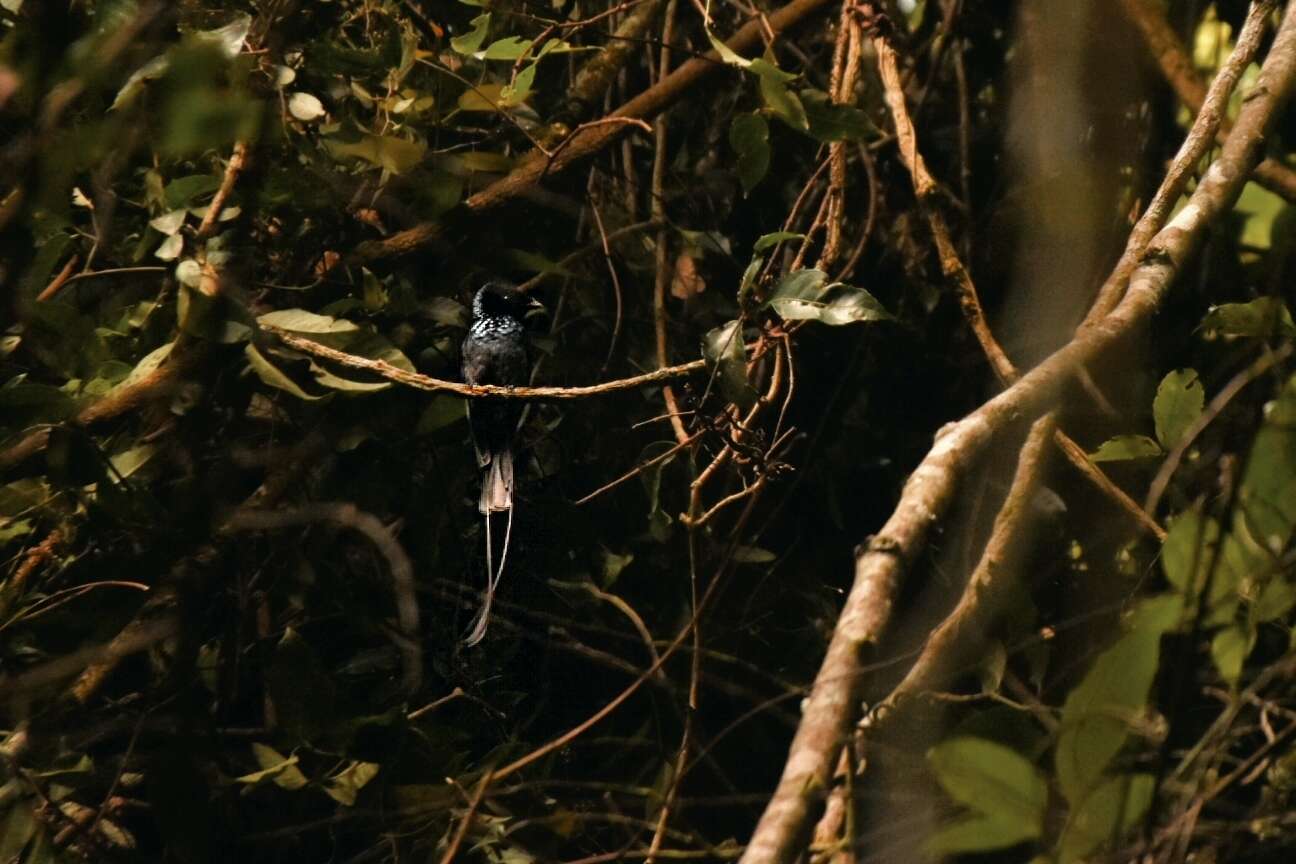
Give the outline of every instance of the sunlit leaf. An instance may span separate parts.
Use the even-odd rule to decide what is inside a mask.
[[[315,395],[308,393],[290,377],[266,357],[254,344],[249,342],[245,347],[245,354],[252,369],[263,382],[269,386],[285,391],[300,399],[311,401],[321,399],[324,395]]]
[[[247,785],[255,785],[270,779],[277,785],[284,789],[295,790],[305,787],[309,782],[297,766],[299,759],[296,755],[286,757],[267,745],[254,742],[251,747],[256,762],[261,766],[261,770],[237,777],[234,781]]]
[[[379,773],[380,767],[377,763],[354,761],[340,772],[325,781],[324,792],[344,806],[353,806],[356,802],[359,791]]]
[[[1061,716],[1062,725],[1055,753],[1055,766],[1062,793],[1073,805],[1083,801],[1097,784],[1112,760],[1125,744],[1137,715],[1144,707],[1159,665],[1162,630],[1148,625],[1150,619],[1135,615],[1136,623],[1111,646],[1101,653],[1080,682],[1067,696]]]
[[[297,91],[290,96],[288,102],[288,111],[299,120],[307,122],[317,119],[325,115],[325,108],[317,97],[307,92]]]
[[[1160,383],[1153,404],[1153,412],[1157,438],[1166,450],[1172,450],[1183,438],[1185,434],[1202,413],[1204,406],[1204,389],[1195,370],[1183,369],[1169,373]]]
[[[1164,452],[1159,444],[1147,436],[1137,435],[1119,435],[1106,440],[1097,450],[1089,455],[1093,462],[1105,462],[1143,459],[1161,456]]]
[[[1296,329],[1290,311],[1281,298],[1265,296],[1245,303],[1222,304],[1211,308],[1201,322],[1200,328],[1208,334],[1228,336],[1240,336],[1264,340],[1278,333],[1289,338],[1296,336]]]
[[[419,141],[412,141],[394,136],[384,136],[365,134],[356,141],[344,141],[337,139],[326,139],[326,145],[335,157],[352,157],[362,159],[387,170],[394,174],[402,174],[419,164],[423,159],[427,149],[426,143]]]
[[[1240,677],[1244,662],[1254,644],[1255,632],[1242,624],[1235,624],[1224,628],[1217,632],[1211,642],[1211,657],[1222,679],[1229,684],[1235,684]]]
[[[332,334],[357,332],[359,328],[354,322],[319,314],[298,308],[274,311],[257,317],[259,324],[305,334]]]
[[[803,132],[809,132],[809,120],[799,97],[789,89],[788,82],[796,77],[784,72],[766,61],[757,59],[751,62],[750,70],[757,73],[763,102],[769,111],[793,129]]]
[[[478,51],[488,34],[491,21],[491,13],[487,12],[473,19],[470,23],[472,29],[458,36],[452,37],[450,41],[451,47],[460,54],[471,55]]]
[[[1001,744],[973,737],[958,737],[944,741],[928,753],[928,760],[940,784],[953,799],[972,810],[974,814],[942,828],[930,841],[931,850],[942,854],[1003,848],[1037,837],[1041,834],[1044,809],[1047,803],[1047,784],[1042,775],[1029,760]]]

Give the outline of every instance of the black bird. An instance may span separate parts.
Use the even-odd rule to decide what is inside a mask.
[[[484,637],[494,591],[504,567],[511,529],[514,484],[513,441],[521,414],[521,403],[517,400],[487,398],[468,401],[468,419],[478,464],[483,471],[482,487],[478,507],[486,522],[488,581],[483,607],[466,642],[471,646]],[[468,383],[512,386],[526,383],[529,369],[525,338],[525,316],[532,311],[543,311],[543,305],[507,282],[491,281],[478,290],[473,301],[473,319],[461,349],[463,378]],[[491,513],[508,511],[508,524],[498,572],[493,569],[490,529]]]

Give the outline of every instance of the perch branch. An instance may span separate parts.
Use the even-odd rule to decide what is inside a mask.
[[[288,347],[353,368],[367,371],[398,384],[429,392],[448,392],[467,397],[496,397],[538,400],[561,400],[581,398],[632,389],[686,376],[706,369],[702,359],[627,378],[592,385],[573,387],[511,387],[496,385],[475,385],[439,379],[402,369],[380,360],[368,359],[337,350],[276,327],[263,325],[264,330],[272,333]]]

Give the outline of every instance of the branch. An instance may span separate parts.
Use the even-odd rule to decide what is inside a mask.
[[[273,334],[287,346],[353,368],[367,371],[399,384],[428,392],[448,392],[469,398],[492,397],[533,400],[562,400],[575,399],[632,389],[686,376],[705,369],[705,360],[701,359],[635,376],[594,385],[571,387],[512,387],[496,385],[475,385],[439,379],[402,369],[380,360],[374,360],[342,352],[276,327],[262,325],[262,329]]]
[[[469,212],[481,212],[512,200],[537,185],[543,178],[601,150],[626,130],[625,123],[585,124],[572,133],[552,160],[544,154],[534,151],[522,159],[509,174],[467,199],[463,204]],[[611,113],[608,118],[649,118],[663,110],[683,96],[707,74],[726,67],[715,50],[691,59],[673,72]],[[742,53],[759,46],[766,24],[775,34],[794,25],[827,4],[830,0],[793,0],[767,16],[757,16],[737,31],[726,44],[733,52]],[[385,238],[359,244],[349,257],[348,263],[359,264],[409,253],[434,241],[441,233],[441,223],[424,222]]]
[[[922,692],[945,689],[956,676],[977,663],[984,654],[987,634],[1014,591],[1019,590],[1018,577],[1030,534],[1033,501],[1044,461],[1045,446],[1053,436],[1054,424],[1051,413],[1035,422],[1021,451],[1013,481],[995,520],[990,539],[956,606],[929,636],[918,658],[903,679],[874,710],[879,721],[884,721],[887,712]]]
[[[1264,137],[1296,78],[1296,4],[1290,4],[1250,99],[1244,103],[1235,128],[1184,208],[1155,238],[1131,278],[1128,292],[1109,316],[1087,328],[1014,384],[965,418],[942,429],[932,449],[908,479],[895,510],[879,533],[857,552],[854,582],[810,693],[777,788],[741,860],[747,864],[777,864],[799,856],[820,796],[828,787],[839,750],[857,717],[863,689],[865,655],[884,635],[905,569],[921,552],[929,529],[948,511],[967,468],[995,435],[1012,424],[1048,411],[1077,368],[1113,348],[1150,319],[1163,300],[1170,285],[1201,243],[1208,225],[1230,209],[1260,157]]]

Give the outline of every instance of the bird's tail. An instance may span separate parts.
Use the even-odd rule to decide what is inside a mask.
[[[469,647],[478,644],[485,636],[489,623],[494,594],[504,571],[511,538],[511,527],[513,519],[513,509],[511,505],[507,508],[506,528],[498,569],[493,564],[493,544],[491,528],[491,512],[484,511],[486,543],[487,583],[482,605],[464,642]]]
[[[513,456],[510,448],[503,448],[487,457],[489,461],[484,474],[479,502],[479,511],[483,514],[511,510],[513,502],[514,476]]]

